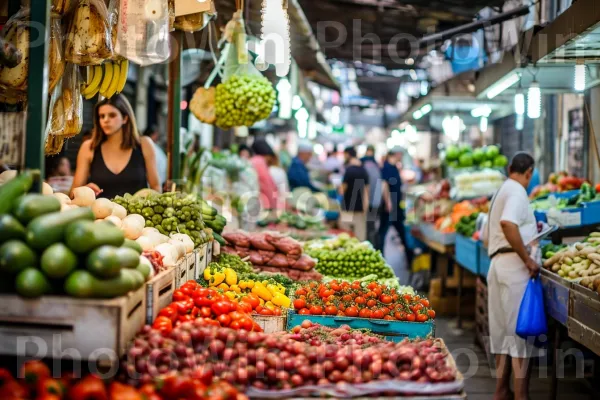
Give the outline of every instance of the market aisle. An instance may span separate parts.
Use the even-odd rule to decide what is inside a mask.
[[[443,339],[455,358],[459,370],[467,378],[465,382],[466,391],[469,400],[492,400],[495,386],[494,371],[490,369],[485,353],[474,341],[474,329],[466,329],[459,333],[453,327],[456,323],[450,318],[441,318],[436,320],[436,336]],[[567,380],[560,380],[558,388],[558,400],[570,400],[574,398],[581,399],[593,399],[587,392],[583,381]],[[532,374],[530,389],[531,400],[549,400],[550,379],[539,377],[545,375],[543,368],[535,367]]]

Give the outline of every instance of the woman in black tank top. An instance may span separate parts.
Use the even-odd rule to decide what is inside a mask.
[[[131,105],[123,95],[119,94],[109,99],[105,99],[96,105],[94,113],[94,128],[92,138],[84,142],[79,151],[76,170],[73,182],[73,188],[86,185],[92,188],[96,193],[97,197],[113,198],[126,193],[134,193],[149,186],[156,191],[160,191],[159,179],[157,169],[153,144],[150,138],[146,137],[140,138]]]

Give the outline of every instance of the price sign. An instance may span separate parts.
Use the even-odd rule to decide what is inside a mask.
[[[212,0],[175,0],[175,16],[180,16],[198,13],[203,12],[208,12],[213,9]]]
[[[0,165],[4,164],[14,167],[20,167],[23,162],[24,136],[25,130],[25,124],[26,116],[25,112],[0,112]]]

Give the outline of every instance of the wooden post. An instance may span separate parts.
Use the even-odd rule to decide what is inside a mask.
[[[48,92],[48,53],[50,14],[50,0],[31,0],[30,15],[31,26],[30,35],[28,86],[28,95],[25,162],[25,167],[29,169],[40,169],[42,180],[44,177],[44,150],[45,140],[44,136],[47,114]],[[40,180],[36,189],[40,192],[42,185]]]
[[[180,79],[181,65],[181,56],[183,40],[182,32],[176,31],[172,33],[173,40],[171,42],[173,46],[171,50],[172,54],[171,60],[168,67],[168,118],[167,141],[167,153],[169,166],[168,175],[169,180],[176,180],[180,178],[180,138],[181,116],[181,83]]]

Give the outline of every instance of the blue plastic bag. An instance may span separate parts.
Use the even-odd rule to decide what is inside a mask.
[[[547,333],[547,323],[544,303],[542,282],[539,277],[530,279],[520,306],[518,318],[516,326],[516,331],[517,335],[524,339],[540,336]]]

